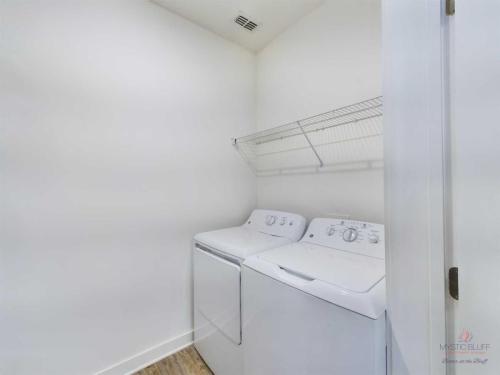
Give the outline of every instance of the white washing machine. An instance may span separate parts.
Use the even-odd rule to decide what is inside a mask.
[[[265,210],[254,210],[248,220],[241,226],[197,234],[194,238],[194,330],[194,342],[197,350],[216,375],[243,375],[243,365],[241,315],[241,279],[240,266],[243,260],[250,255],[298,241],[304,232],[306,221],[302,216],[285,212]]]
[[[244,363],[244,375],[382,375],[386,373],[385,319],[385,292],[384,225],[354,221],[318,218],[313,220],[301,241],[255,255],[246,259],[242,268]]]

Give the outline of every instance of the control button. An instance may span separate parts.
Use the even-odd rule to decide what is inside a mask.
[[[287,218],[285,217],[281,217],[279,224],[281,225],[285,225],[287,221]]]
[[[270,226],[271,225],[273,225],[276,221],[276,216],[270,215],[269,214],[266,218],[266,224]]]
[[[289,224],[291,227],[293,225],[293,221],[290,221]]]
[[[327,234],[328,236],[332,236],[335,232],[335,227],[333,226],[329,226],[327,229]]]
[[[375,244],[379,242],[379,236],[375,234],[371,234],[368,236],[368,240],[370,244],[371,243]]]
[[[354,228],[347,228],[343,233],[343,239],[347,242],[352,242],[356,240],[358,236],[358,233],[356,229]]]

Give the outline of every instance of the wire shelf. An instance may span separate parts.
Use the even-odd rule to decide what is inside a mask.
[[[257,175],[270,175],[292,173],[324,172],[341,169],[353,169],[378,167],[382,165],[383,155],[383,128],[382,124],[383,108],[382,96],[374,98],[280,126],[245,136],[233,139],[233,144]]]

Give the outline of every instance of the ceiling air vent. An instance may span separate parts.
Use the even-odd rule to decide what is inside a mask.
[[[250,20],[246,17],[241,15],[238,15],[234,20],[237,24],[250,31],[252,31],[256,29],[258,25],[258,23]]]

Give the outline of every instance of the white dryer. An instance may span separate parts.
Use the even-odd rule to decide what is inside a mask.
[[[241,314],[241,280],[240,265],[247,256],[298,241],[304,232],[306,220],[302,216],[285,212],[266,210],[254,210],[248,220],[241,226],[197,234],[194,238],[193,260],[194,264],[194,342],[197,350],[216,375],[243,375],[243,366]]]
[[[385,292],[384,225],[354,221],[318,218],[313,220],[301,241],[246,258],[242,271],[243,306],[244,375],[382,375],[386,373],[385,319]]]

